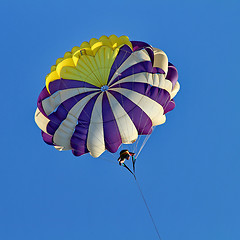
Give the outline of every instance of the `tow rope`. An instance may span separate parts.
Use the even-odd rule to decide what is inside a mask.
[[[142,198],[146,207],[152,222],[154,226],[156,232],[158,236],[159,240],[163,240],[162,239],[160,235],[154,220],[150,210],[150,208],[149,208],[142,191],[138,181],[137,180],[135,173],[135,164],[136,160],[133,156],[132,158],[133,166],[133,171],[131,171],[131,170],[127,165],[123,163],[122,165],[132,174],[134,178],[140,192]]]

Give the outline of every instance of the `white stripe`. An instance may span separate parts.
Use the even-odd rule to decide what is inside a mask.
[[[123,95],[129,99],[143,110],[148,116],[152,121],[153,126],[162,124],[164,119],[163,118],[164,111],[162,106],[150,98],[134,91],[122,88],[114,88],[113,90],[118,92]]]
[[[96,158],[97,157],[101,155],[105,150],[104,133],[103,128],[102,109],[102,100],[103,94],[100,94],[96,101],[92,111],[92,113],[89,128],[87,142],[87,147],[90,152],[91,155]]]
[[[171,94],[171,99],[173,99],[176,95],[180,89],[180,85],[179,82],[176,82],[176,83],[173,88]]]
[[[54,134],[53,141],[57,146],[61,146],[61,149],[59,150],[68,150],[72,149],[71,144],[71,138],[74,131],[75,127],[78,123],[78,118],[81,113],[83,109],[92,97],[93,97],[98,93],[93,93],[89,95],[80,100],[77,104],[75,104],[73,108],[69,111],[67,116],[66,118],[60,125]]]
[[[135,142],[138,137],[138,133],[136,128],[132,121],[127,113],[120,104],[111,93],[107,92],[107,94],[111,108],[115,118],[120,134],[122,141],[122,143],[129,144]]]
[[[46,133],[47,133],[47,126],[50,120],[40,112],[40,111],[37,107],[35,114],[35,121],[39,128]]]
[[[83,93],[91,91],[97,91],[100,89],[98,88],[86,88],[82,87],[84,88],[77,88],[61,90],[56,92],[49,97],[43,100],[42,103],[43,108],[46,114],[48,115],[54,111],[61,103],[72,97],[80,94]]]
[[[170,94],[171,94],[172,90],[172,82],[169,80],[164,78],[164,75],[159,73],[153,74],[145,72],[141,72],[143,73],[139,73],[128,76],[120,80],[110,87],[112,88],[110,89],[114,88],[115,85],[122,83],[128,83],[126,82],[135,83],[135,82],[142,83],[146,83],[151,85],[165,90]]]
[[[121,73],[128,68],[140,62],[148,61],[152,61],[151,60],[146,50],[144,48],[143,50],[137,51],[132,53],[122,64],[116,71],[109,82],[108,86],[109,85],[110,85],[113,80]]]
[[[55,146],[53,147],[59,151],[63,151],[65,149],[63,147],[59,146]]]
[[[157,48],[153,48],[154,52],[154,62],[153,67],[157,67],[163,69],[165,73],[165,77],[167,76],[168,68],[168,58],[166,54],[161,50]]]

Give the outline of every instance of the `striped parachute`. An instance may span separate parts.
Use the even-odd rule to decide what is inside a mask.
[[[165,53],[161,50],[139,41],[129,41],[128,37],[111,35],[110,37],[102,36],[99,40],[94,38],[87,42],[83,42],[80,47],[74,47],[71,52],[65,53],[64,57],[57,59],[56,65],[52,66],[51,71],[46,77],[46,84],[39,96],[34,120],[42,131],[42,136],[44,141],[59,150],[72,150],[74,155],[79,156],[89,152],[94,157],[98,157],[106,150],[112,153],[116,152],[121,144],[130,144],[135,142],[140,135],[150,135],[154,126],[165,123],[165,114],[176,106],[173,99],[179,90],[178,75],[176,68],[169,62]]]

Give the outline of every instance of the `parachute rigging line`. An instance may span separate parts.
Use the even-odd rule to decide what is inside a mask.
[[[158,236],[159,240],[163,240],[162,239],[160,235],[154,220],[150,210],[150,208],[149,208],[144,196],[138,181],[137,180],[136,176],[135,175],[134,173],[134,178],[138,187],[139,190],[142,198],[144,202],[150,217],[153,224],[156,232]]]
[[[123,163],[122,165],[132,174],[136,181],[136,176],[135,175],[126,164]]]
[[[135,174],[135,169],[136,157],[135,159],[133,155],[132,158],[133,171]]]
[[[146,201],[143,193],[140,186],[139,182],[137,180],[135,173],[135,171],[133,173],[131,170],[127,165],[123,163],[122,166],[126,168],[133,176],[135,180],[140,193],[146,207],[152,222],[154,226],[156,232],[158,236],[159,240],[163,240],[162,239],[160,235],[154,220],[149,207],[148,206],[147,202]],[[116,163],[110,160],[111,159],[104,158],[102,159],[104,160],[115,164]],[[135,161],[137,160],[135,159],[134,159]],[[135,170],[135,166],[134,169]]]

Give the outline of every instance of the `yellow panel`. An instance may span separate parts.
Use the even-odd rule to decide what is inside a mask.
[[[61,76],[60,73],[61,73],[61,69],[65,66],[72,66],[73,67],[74,66],[75,68],[75,65],[72,58],[68,58],[66,59],[65,59],[57,65],[57,66],[56,70],[59,76]]]
[[[73,54],[72,58],[75,65],[76,66],[78,61],[80,57],[80,50],[78,50]]]
[[[56,65],[53,65],[51,68],[51,72],[55,71],[56,69]],[[49,74],[48,73],[48,75],[49,75]]]
[[[59,79],[59,76],[56,71],[54,71],[50,73],[46,79],[46,87],[49,93],[50,93],[49,90],[49,83],[57,79]]]
[[[80,47],[81,48],[90,48],[90,46],[88,42],[83,42]]]
[[[95,38],[92,38],[89,42],[91,48],[96,42],[99,42],[99,40]]]
[[[71,52],[74,53],[80,49],[80,47],[76,46],[72,48]]]
[[[104,35],[100,37],[100,39],[93,38],[88,42],[83,42],[80,47],[73,47],[71,52],[67,52],[64,54],[64,58],[58,58],[55,65],[51,67],[51,73],[46,76],[46,86],[49,92],[49,83],[53,81],[61,78],[74,80],[79,81],[83,81],[94,85],[100,87],[107,84],[108,77],[113,63],[118,53],[120,48],[125,44],[129,46],[132,50],[132,45],[127,36],[121,36],[119,39],[115,34],[108,37]]]
[[[79,71],[74,67],[69,67],[67,66],[63,68],[61,72],[61,77],[64,79],[76,80],[80,81],[81,79],[81,77]]]
[[[115,35],[111,35],[109,38],[113,46],[117,41],[118,37]]]
[[[93,55],[95,55],[97,51],[98,51],[101,46],[103,46],[103,43],[101,42],[96,42],[91,48],[92,52],[93,50]]]
[[[73,57],[72,56],[72,53],[70,52],[66,52],[64,55],[64,59],[69,58]]]
[[[57,65],[62,62],[63,58],[59,58],[56,60],[56,64],[54,65]]]

